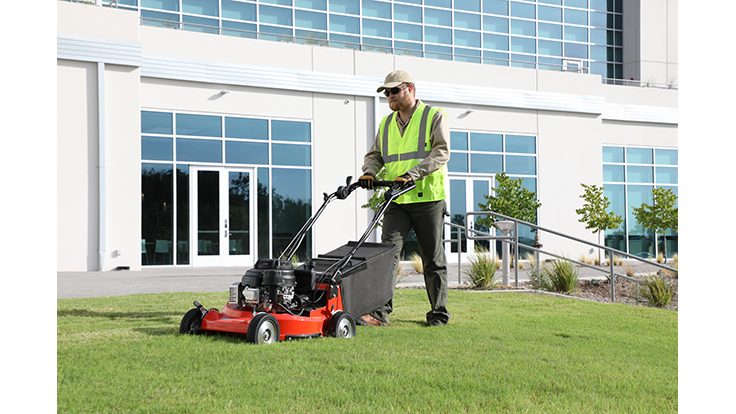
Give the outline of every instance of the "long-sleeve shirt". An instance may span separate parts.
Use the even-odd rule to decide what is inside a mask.
[[[420,163],[406,172],[414,181],[420,180],[441,168],[445,164],[450,160],[450,152],[449,143],[450,139],[449,124],[446,116],[443,111],[439,110],[435,112],[431,122],[430,135],[430,140],[431,150],[429,156],[421,161]],[[380,146],[380,131],[379,129],[373,144],[364,158],[364,164],[362,168],[363,173],[377,174],[384,164]],[[411,117],[405,123],[397,113],[394,118],[397,120],[397,125],[401,134],[403,135]],[[387,177],[386,180],[392,180],[396,177]],[[416,106],[420,104],[418,99]]]

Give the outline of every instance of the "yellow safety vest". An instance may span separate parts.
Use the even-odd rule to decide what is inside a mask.
[[[384,164],[387,171],[387,179],[392,180],[396,177],[404,174],[419,163],[431,153],[430,135],[432,118],[438,109],[420,102],[411,118],[402,137],[397,124],[396,111],[384,117],[380,125],[380,146]],[[402,204],[442,200],[446,198],[445,189],[445,179],[447,175],[446,163],[442,168],[422,179],[415,181],[416,188],[398,198],[395,202]]]

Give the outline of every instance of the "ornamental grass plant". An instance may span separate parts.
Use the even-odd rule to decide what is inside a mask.
[[[648,305],[649,306],[663,308],[667,306],[672,300],[674,293],[674,288],[672,284],[668,283],[664,275],[651,274],[644,277],[644,281],[640,283],[639,290],[640,301]]]
[[[472,288],[477,289],[493,289],[499,285],[496,274],[498,267],[498,259],[496,254],[491,252],[485,248],[478,248],[475,253],[470,255],[469,260],[469,266],[463,272]]]

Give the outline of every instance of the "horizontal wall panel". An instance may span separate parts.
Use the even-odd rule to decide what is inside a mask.
[[[96,62],[102,62],[112,64],[131,66],[141,66],[142,46],[138,43],[125,42],[94,38],[66,35],[57,35],[57,58],[61,59]]]

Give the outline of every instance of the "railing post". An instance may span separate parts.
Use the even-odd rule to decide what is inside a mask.
[[[615,276],[614,267],[613,252],[611,251],[610,250],[609,255],[610,274],[611,292],[611,301],[615,303]]]
[[[457,230],[457,240],[458,262],[458,284],[462,284],[461,265],[461,252],[462,254],[461,245],[461,231],[463,230],[458,227]]]

